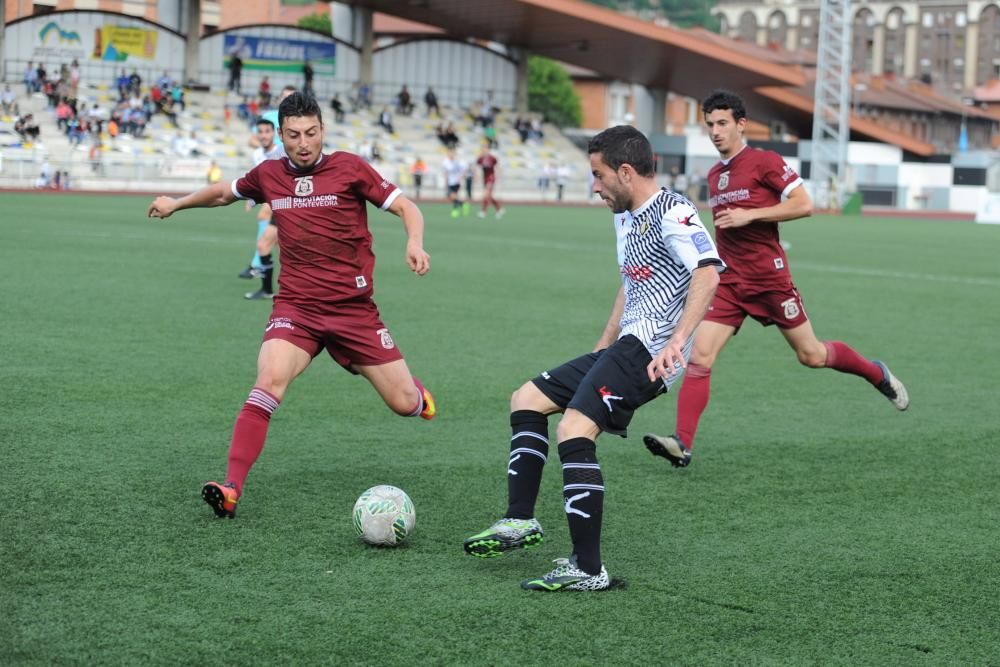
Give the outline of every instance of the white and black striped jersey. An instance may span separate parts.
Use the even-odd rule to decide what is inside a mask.
[[[279,159],[286,156],[283,145],[279,143],[275,143],[272,147],[270,151],[265,151],[262,146],[258,146],[253,153],[253,158],[254,166],[257,166],[266,160],[271,159]]]
[[[721,273],[725,268],[713,241],[700,221],[696,207],[687,198],[663,188],[636,209],[615,215],[618,260],[624,289],[625,303],[620,325],[620,337],[631,334],[639,338],[653,357],[665,346],[680,319],[686,300],[693,270],[702,266],[714,265]],[[689,354],[693,340],[691,336],[685,350],[685,358]]]

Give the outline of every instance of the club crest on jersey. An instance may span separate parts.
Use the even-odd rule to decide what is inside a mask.
[[[718,190],[724,190],[728,187],[729,183],[729,171],[723,173],[719,176],[718,185]]]
[[[388,349],[392,349],[396,346],[387,328],[382,328],[376,332],[380,337],[380,341],[383,348]]]
[[[650,224],[648,220],[643,221],[639,229],[639,235],[645,235],[648,231],[650,227]]]
[[[310,195],[314,192],[313,177],[311,176],[305,176],[303,177],[299,177],[294,179],[296,183],[294,194],[299,197],[305,197]]]
[[[795,299],[793,298],[780,303],[784,310],[784,315],[787,320],[795,320],[800,314],[800,309]]]

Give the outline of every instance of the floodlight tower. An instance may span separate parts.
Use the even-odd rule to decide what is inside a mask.
[[[850,103],[851,7],[851,0],[821,0],[812,140],[811,177],[814,188],[814,200],[818,208],[840,208],[844,200],[844,186],[846,179],[847,145],[850,133],[849,123]]]

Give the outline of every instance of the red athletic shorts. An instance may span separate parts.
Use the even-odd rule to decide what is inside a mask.
[[[403,358],[384,323],[380,319],[378,308],[372,300],[361,301],[339,303],[322,313],[280,302],[275,303],[264,334],[263,341],[277,339],[289,341],[315,357],[325,348],[331,357],[347,370],[354,372],[352,365],[370,366],[386,364]]]
[[[793,284],[770,286],[749,285],[744,283],[721,283],[716,290],[712,303],[704,319],[710,321],[732,326],[738,330],[748,315],[765,326],[775,325],[783,329],[791,329],[809,321],[800,296]]]

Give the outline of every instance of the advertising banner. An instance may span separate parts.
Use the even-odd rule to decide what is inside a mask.
[[[316,75],[335,75],[336,67],[336,42],[329,43],[280,38],[269,38],[226,34],[224,42],[224,65],[228,69],[232,54],[237,52],[243,63],[243,70],[301,73],[305,62],[309,62]]]
[[[95,42],[93,54],[94,58],[106,61],[121,62],[127,61],[130,57],[146,60],[155,60],[158,34],[156,30],[152,30],[134,27],[125,27],[106,24],[101,27],[95,29]]]

